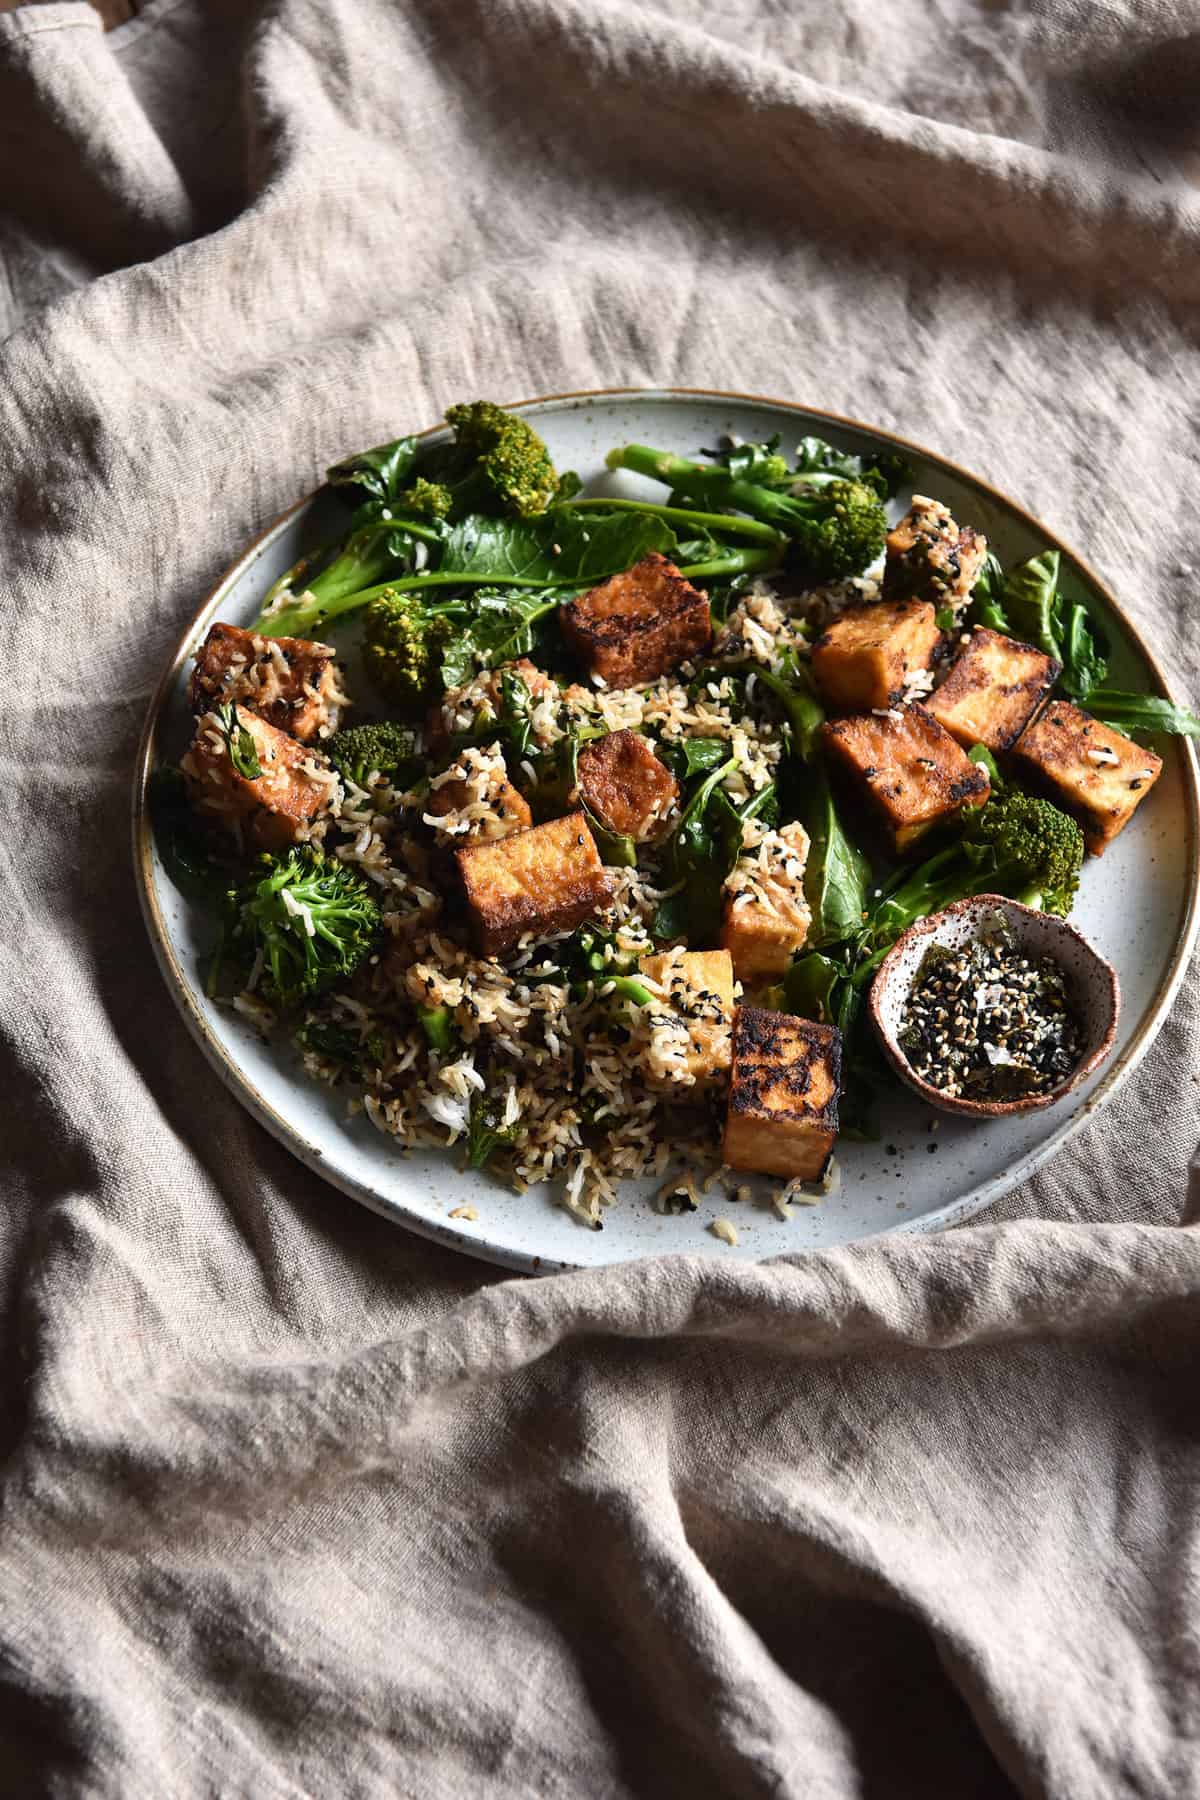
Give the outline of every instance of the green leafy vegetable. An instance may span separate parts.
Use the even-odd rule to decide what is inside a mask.
[[[802,816],[811,844],[805,872],[805,890],[812,917],[807,943],[814,948],[844,941],[861,930],[866,912],[870,868],[866,858],[849,837],[842,821],[824,768],[814,770]]]
[[[973,587],[966,621],[970,627],[981,626],[1003,634],[1011,634],[1013,628],[1005,611],[1002,598],[1005,584],[1004,570],[997,557],[989,550]],[[953,609],[947,609],[948,615],[939,614],[936,621],[941,629],[953,629],[955,624]]]
[[[1100,686],[1092,689],[1086,696],[1087,709],[1099,720],[1126,735],[1159,733],[1200,738],[1200,719],[1194,711],[1162,697],[1125,692]]]
[[[1082,699],[1103,680],[1108,668],[1107,649],[1082,602],[1067,599],[1059,589],[1061,556],[1057,550],[1048,550],[1009,571],[1004,584],[1004,605],[1014,633],[1035,645],[1061,664],[1060,686],[1075,699]]]
[[[371,1030],[364,1036],[356,1027],[326,1015],[310,1014],[295,1035],[295,1041],[299,1047],[340,1066],[345,1074],[358,1078],[367,1070],[383,1061],[388,1051],[387,1035],[379,1030]]]
[[[386,444],[362,451],[343,460],[328,469],[327,480],[332,486],[350,488],[367,500],[375,500],[386,504],[394,501],[407,479],[417,456],[417,439],[413,436],[405,436]]]
[[[788,725],[791,745],[799,756],[806,761],[814,754],[826,713],[816,693],[807,665],[799,662],[790,650],[781,660],[780,673],[764,668],[756,670],[757,682],[778,700]]]
[[[466,1164],[469,1169],[482,1170],[497,1152],[514,1144],[518,1131],[518,1121],[508,1125],[503,1124],[504,1109],[500,1102],[486,1092],[476,1093],[471,1100],[466,1137]]]
[[[1062,916],[1070,912],[1077,890],[1084,852],[1083,834],[1076,822],[1048,801],[1009,787],[972,814],[959,839],[934,853],[892,886],[873,908],[859,947],[868,953],[853,971],[854,986],[861,987],[887,949],[910,924],[970,895],[991,891]]]
[[[445,1005],[419,1005],[417,1009],[418,1021],[432,1049],[440,1055],[450,1055],[456,1049],[458,1040],[457,1029],[451,1009]]]
[[[325,753],[343,778],[364,789],[372,773],[381,774],[392,787],[407,787],[421,771],[424,759],[416,753],[416,737],[411,729],[392,720],[355,726],[339,731],[325,747]]]
[[[609,452],[608,463],[664,482],[690,503],[701,502],[716,508],[730,507],[768,524],[791,539],[791,558],[811,581],[827,581],[858,573],[883,550],[887,524],[883,503],[876,489],[861,480],[837,477],[825,481],[817,474],[792,480],[787,490],[743,479],[722,464],[700,464],[647,446],[628,445]]]
[[[216,855],[196,819],[188,799],[185,778],[176,765],[162,764],[152,773],[148,786],[149,811],[157,849],[169,879],[184,896],[209,911],[222,914],[227,907],[234,881],[229,865]]]
[[[729,748],[727,739],[691,737],[665,742],[659,746],[658,754],[678,779],[685,781],[700,773],[707,773],[726,760]]]
[[[261,779],[263,773],[253,735],[240,721],[236,705],[230,703],[215,708],[215,716],[235,773],[250,781]]]
[[[661,940],[684,936],[693,946],[713,940],[719,928],[722,886],[734,865],[741,846],[741,821],[736,810],[719,785],[738,765],[736,756],[731,756],[707,773],[689,798],[663,850],[663,867],[668,884],[683,883],[681,890],[660,902],[652,926],[653,935]]]
[[[288,1007],[350,976],[373,950],[382,933],[382,915],[366,881],[347,865],[311,846],[297,846],[280,857],[260,857],[254,875],[237,890],[227,934],[227,946],[251,955],[261,951],[263,962],[261,990],[269,1001]]]

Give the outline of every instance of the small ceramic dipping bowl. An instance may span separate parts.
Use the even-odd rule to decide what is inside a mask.
[[[963,900],[911,926],[896,942],[878,969],[870,991],[869,1010],[885,1054],[901,1080],[924,1101],[941,1112],[966,1118],[999,1118],[1052,1106],[1098,1068],[1113,1048],[1120,1011],[1119,983],[1115,969],[1065,920],[998,896],[982,895]],[[1082,1053],[1078,1065],[1058,1086],[1046,1092],[1001,1102],[948,1096],[915,1073],[898,1041],[910,992],[928,950],[934,945],[957,951],[978,937],[999,911],[1018,945],[1027,954],[1051,956],[1065,972],[1082,1033]]]

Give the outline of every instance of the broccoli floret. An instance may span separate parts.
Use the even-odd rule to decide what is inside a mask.
[[[725,467],[701,464],[644,446],[632,445],[612,450],[607,458],[610,468],[623,467],[664,482],[684,500],[737,509],[785,533],[791,541],[791,559],[798,574],[813,582],[826,582],[859,573],[882,552],[887,529],[885,505],[874,487],[861,480],[837,476],[796,476],[785,491],[743,479]]]
[[[1078,824],[1049,801],[1011,788],[979,810],[965,833],[964,848],[979,870],[1007,896],[1062,916],[1069,914],[1077,891],[1084,853],[1084,836]]]
[[[364,724],[339,731],[325,747],[325,753],[341,775],[361,788],[365,788],[370,776],[377,771],[394,787],[407,785],[413,773],[419,771],[420,762],[415,753],[416,741],[412,730],[394,721]]]
[[[1083,834],[1078,824],[1049,801],[1009,787],[974,813],[959,839],[929,857],[880,900],[874,910],[858,947],[866,956],[855,967],[854,984],[861,987],[888,949],[909,925],[968,896],[992,892],[1065,917],[1070,911],[1077,890],[1084,852]]]
[[[310,1012],[295,1035],[294,1042],[303,1050],[311,1053],[336,1066],[339,1073],[360,1080],[367,1069],[382,1062],[390,1049],[385,1032],[377,1029],[368,1031],[364,1036],[358,1028],[326,1015]]]
[[[416,711],[436,692],[440,656],[462,621],[465,612],[460,602],[431,603],[418,592],[388,589],[371,601],[366,608],[363,645],[364,660],[369,675],[381,691],[399,706]]]
[[[260,991],[267,1000],[287,1008],[351,975],[374,948],[383,930],[382,915],[366,881],[349,867],[310,845],[293,847],[282,857],[263,856],[235,896],[225,946],[253,958],[260,951],[263,959]]]
[[[456,514],[477,510],[499,510],[524,518],[539,516],[560,496],[560,481],[543,440],[525,420],[486,400],[452,406],[444,416],[456,435],[454,449],[445,472],[432,465],[451,493]]]
[[[434,519],[442,519],[448,516],[454,504],[454,498],[450,488],[443,484],[432,482],[424,477],[418,477],[414,482],[400,493],[396,502],[397,507],[407,513]]]

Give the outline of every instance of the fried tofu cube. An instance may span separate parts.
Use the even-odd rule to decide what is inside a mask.
[[[970,527],[959,527],[944,504],[925,496],[914,495],[909,511],[887,535],[882,593],[884,600],[915,598],[930,601],[938,608],[961,608],[967,601],[987,554],[987,539]]]
[[[439,842],[444,844],[466,840],[495,840],[532,825],[532,813],[527,802],[509,780],[503,754],[499,746],[471,747],[466,748],[454,764],[432,781],[423,819],[434,828]]]
[[[923,599],[860,605],[847,608],[812,645],[811,670],[821,696],[830,710],[848,712],[899,705],[911,675],[929,669],[941,635],[932,603]]]
[[[742,1006],[734,1014],[731,1076],[721,1160],[732,1168],[808,1181],[819,1180],[825,1171],[837,1139],[842,1050],[840,1034],[834,1027],[751,1006]]]
[[[314,824],[326,813],[340,786],[335,771],[315,747],[306,747],[246,707],[235,708],[236,726],[249,733],[261,773],[256,779],[243,775],[235,768],[225,732],[215,712],[199,718],[195,738],[181,764],[193,806],[203,818],[260,849],[275,850],[312,837]]]
[[[662,990],[662,1000],[642,1009],[641,1021],[646,1033],[645,1065],[655,1085],[704,1085],[729,1070],[731,1054],[730,1037],[734,1006],[734,974],[730,954],[724,950],[694,952],[679,948],[645,957],[640,966],[645,975]]]
[[[979,742],[995,753],[1009,750],[1024,731],[1061,672],[1061,664],[1036,648],[983,626],[976,628],[942,684],[924,703],[928,711],[965,748]]]
[[[609,900],[614,880],[602,864],[584,814],[578,811],[561,818],[524,829],[503,838],[462,846],[454,854],[476,946],[482,956],[498,956],[513,948],[526,932],[541,936],[575,927]]]
[[[655,832],[678,795],[678,785],[673,775],[653,752],[643,736],[624,728],[587,743],[579,752],[577,767],[579,795],[590,811],[609,831],[643,841]]]
[[[560,609],[559,618],[567,641],[591,674],[613,689],[646,684],[675,669],[685,659],[706,649],[711,642],[712,630],[708,596],[691,585],[667,558],[654,551],[625,572],[616,575]]]
[[[863,794],[887,832],[894,850],[901,853],[931,829],[950,820],[965,808],[982,804],[989,793],[989,778],[922,705],[916,704],[878,716],[873,714],[830,721],[821,728],[828,754]]]
[[[198,651],[189,686],[189,700],[194,712],[201,713],[231,701],[257,712],[271,724],[305,744],[336,732],[344,700],[338,679],[333,648],[320,642],[283,637],[271,638],[222,623],[215,623]]]
[[[730,953],[736,976],[749,987],[782,974],[806,939],[812,920],[804,889],[804,873],[810,846],[807,834],[799,823],[791,823],[773,831],[753,819],[744,824],[742,852],[724,886],[721,944]]]
[[[1123,829],[1160,774],[1163,766],[1160,756],[1116,732],[1068,702],[1052,700],[1018,740],[1014,751],[1020,765],[1052,798],[1080,821],[1088,850],[1098,856]]]

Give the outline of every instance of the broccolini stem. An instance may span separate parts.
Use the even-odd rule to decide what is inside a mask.
[[[748,548],[744,550],[730,550],[727,554],[702,563],[688,565],[680,568],[680,574],[688,579],[695,580],[767,572],[777,567],[780,559],[778,552],[772,549]]]
[[[345,614],[358,610],[383,594],[438,587],[505,586],[540,589],[558,587],[579,589],[581,583],[576,579],[558,580],[445,570],[396,578],[351,592],[324,603],[318,598],[310,598],[311,589],[298,597],[293,605],[261,614],[251,629],[267,637],[304,636]]]
[[[686,497],[699,496],[720,506],[733,506],[760,519],[786,499],[793,507],[798,503],[790,496],[782,496],[756,484],[733,477],[720,465],[700,464],[678,456],[640,445],[628,445],[609,452],[607,462],[611,469],[623,467],[673,487]]]
[[[784,535],[761,521],[727,513],[713,513],[626,499],[595,497],[570,500],[569,505],[571,512],[582,508],[626,510],[659,517],[669,522],[689,525],[705,531],[722,532],[783,548],[787,541]]]

